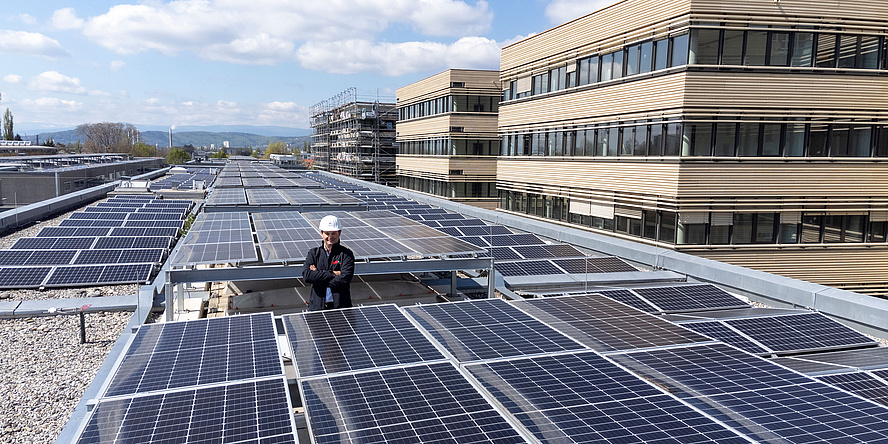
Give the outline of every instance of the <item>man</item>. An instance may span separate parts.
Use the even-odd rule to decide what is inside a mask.
[[[340,244],[341,228],[340,221],[336,216],[328,215],[321,219],[319,226],[323,243],[321,246],[312,248],[308,253],[303,265],[302,275],[305,282],[311,285],[309,304],[309,310],[314,311],[326,309],[351,307],[350,285],[354,272],[354,256],[351,250]]]

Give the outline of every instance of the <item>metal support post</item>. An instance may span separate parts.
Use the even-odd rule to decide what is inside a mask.
[[[494,266],[493,259],[491,259],[488,277],[489,277],[488,282],[488,298],[495,298],[495,271]]]
[[[86,341],[85,317],[84,311],[83,311],[82,309],[79,313],[80,327],[80,343],[85,345]]]
[[[454,297],[457,293],[457,271],[455,270],[451,270],[450,294],[451,297]]]
[[[174,308],[174,304],[173,285],[170,280],[170,273],[171,272],[167,271],[167,281],[164,287],[165,301],[165,317],[166,321],[173,321],[174,317],[174,313],[173,312]]]

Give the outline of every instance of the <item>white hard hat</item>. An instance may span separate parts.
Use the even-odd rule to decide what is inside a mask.
[[[335,216],[329,215],[322,218],[319,225],[319,230],[323,232],[328,231],[340,231],[341,227],[339,219]]]

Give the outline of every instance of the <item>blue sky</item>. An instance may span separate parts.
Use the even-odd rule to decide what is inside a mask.
[[[615,0],[323,0],[128,0],[109,1],[3,0],[0,4],[0,110],[12,110],[16,132],[26,135],[42,129],[72,128],[81,123],[120,122],[156,126],[252,125],[308,128],[308,107],[354,86],[362,99],[378,95],[393,101],[395,89],[449,68],[498,69],[500,47],[608,5]]]

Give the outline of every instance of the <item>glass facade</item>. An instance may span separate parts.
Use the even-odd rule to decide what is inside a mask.
[[[399,121],[450,113],[497,113],[499,105],[499,96],[471,95],[449,95],[405,106],[398,108],[399,116]]]

